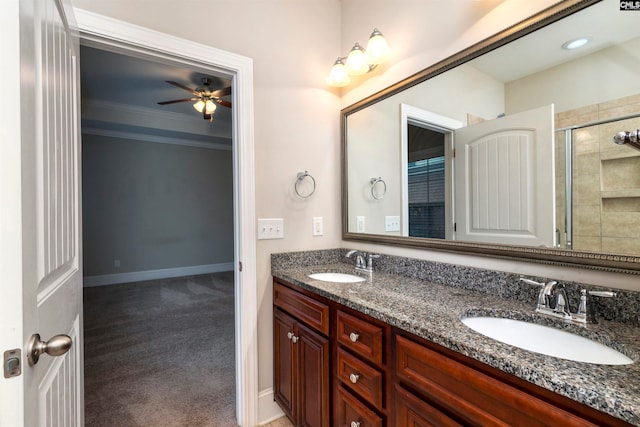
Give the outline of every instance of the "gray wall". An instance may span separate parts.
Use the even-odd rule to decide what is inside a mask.
[[[89,276],[233,262],[233,195],[232,152],[90,135],[83,135],[83,229],[84,275]],[[113,266],[116,259],[121,261],[120,269]]]

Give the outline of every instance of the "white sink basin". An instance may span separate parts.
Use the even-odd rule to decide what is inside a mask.
[[[307,276],[311,278],[317,280],[329,282],[342,283],[356,283],[365,281],[366,279],[360,276],[350,274],[330,272],[325,273],[314,273]]]
[[[572,333],[550,327],[535,324],[511,319],[487,317],[470,317],[462,319],[463,323],[472,329],[486,336],[501,342],[534,352],[546,355],[569,360],[596,364],[615,365],[631,364],[634,360],[611,348],[599,343]]]

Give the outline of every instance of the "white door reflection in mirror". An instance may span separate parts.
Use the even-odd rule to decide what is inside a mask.
[[[454,130],[461,128],[463,124],[457,120],[403,103],[399,106],[401,110],[402,208],[402,236],[453,239],[452,193],[453,171],[452,155]]]
[[[455,202],[456,240],[552,247],[556,245],[555,207],[553,117],[553,104],[466,127],[455,132]]]

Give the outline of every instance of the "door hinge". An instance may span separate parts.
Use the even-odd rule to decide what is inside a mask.
[[[238,262],[238,271],[241,272],[242,272],[243,266],[242,267],[242,262]]]
[[[12,350],[8,350],[4,352],[3,362],[4,378],[10,378],[15,377],[21,375],[21,349],[14,349]]]
[[[456,156],[456,150],[454,147],[453,152],[453,158],[457,157]]]
[[[454,223],[453,226],[453,231],[456,232],[457,230],[457,223]]]

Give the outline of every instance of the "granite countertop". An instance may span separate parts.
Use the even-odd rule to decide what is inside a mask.
[[[630,324],[602,321],[596,325],[583,326],[567,324],[535,314],[531,305],[518,301],[402,276],[377,272],[365,282],[353,283],[335,283],[309,279],[308,274],[319,272],[339,272],[355,274],[353,266],[341,263],[272,270],[272,275],[404,330],[497,368],[533,383],[636,425],[640,425],[640,328]],[[462,317],[478,316],[505,317],[558,327],[595,340],[619,350],[637,363],[629,365],[597,365],[560,359],[535,353],[498,342],[473,331],[461,322]]]

